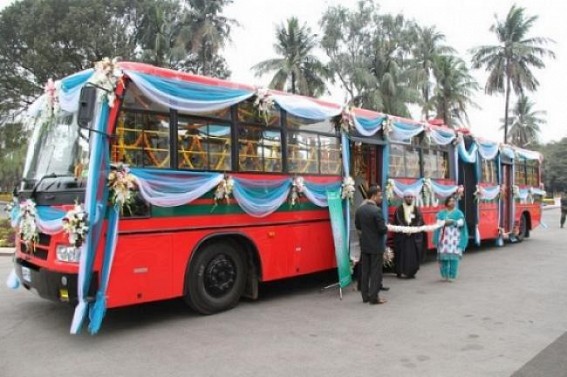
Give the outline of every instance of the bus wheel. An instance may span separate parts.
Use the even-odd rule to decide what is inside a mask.
[[[518,233],[517,237],[520,242],[524,240],[524,238],[526,238],[528,234],[528,228],[526,216],[525,214],[522,214],[519,225]]]
[[[246,279],[246,264],[244,260],[244,254],[232,243],[223,241],[206,245],[203,249],[198,250],[197,254],[191,262],[189,269],[189,274],[186,279],[185,300],[194,310],[202,314],[211,314],[230,309],[237,305],[245,287]]]

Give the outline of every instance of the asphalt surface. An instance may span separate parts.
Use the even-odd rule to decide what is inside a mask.
[[[335,288],[320,292],[320,288],[335,281],[334,273],[316,275],[262,286],[260,301],[244,301],[233,310],[211,316],[200,316],[188,310],[180,300],[109,310],[99,334],[91,337],[86,331],[75,337],[68,333],[74,309],[44,300],[23,289],[12,291],[0,285],[0,376],[87,376],[108,377],[137,376],[436,376],[567,376],[566,358],[567,352],[567,275],[564,270],[567,265],[567,229],[558,229],[559,210],[544,211],[544,221],[548,226],[533,231],[531,238],[522,243],[496,248],[491,245],[470,249],[463,260],[458,280],[453,283],[441,282],[433,259],[423,265],[416,280],[400,280],[387,273],[384,283],[392,289],[382,295],[389,303],[372,306],[361,303],[360,294],[347,287],[341,301]],[[0,255],[0,278],[7,276],[11,267],[11,257]]]

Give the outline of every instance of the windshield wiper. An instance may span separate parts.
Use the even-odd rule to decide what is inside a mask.
[[[44,179],[49,178],[56,178],[61,177],[55,173],[51,173],[49,174],[43,175],[36,183],[32,189],[30,196],[33,200],[36,200],[36,197],[35,197],[37,190]],[[50,185],[48,188],[51,187]]]

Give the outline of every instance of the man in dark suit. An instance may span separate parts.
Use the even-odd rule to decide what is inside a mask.
[[[382,202],[382,193],[378,186],[371,186],[367,192],[369,199],[365,200],[355,213],[355,227],[359,231],[361,252],[360,261],[360,289],[363,301],[372,304],[382,304],[387,301],[379,298],[379,293],[382,283],[382,276],[383,254],[385,250],[385,236],[387,232],[386,224],[379,206]]]

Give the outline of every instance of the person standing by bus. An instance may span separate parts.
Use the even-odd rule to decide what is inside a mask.
[[[433,242],[437,249],[437,258],[439,263],[441,276],[444,281],[453,281],[457,276],[460,261],[468,243],[468,232],[464,214],[456,206],[457,202],[454,196],[449,196],[445,201],[445,209],[441,210],[437,215],[437,220],[444,221],[444,226],[435,231]]]
[[[398,278],[414,278],[420,267],[420,263],[423,256],[423,243],[424,239],[423,232],[407,234],[400,232],[394,233],[394,257],[395,271]],[[403,195],[403,203],[396,209],[393,220],[393,225],[418,227],[424,225],[423,217],[420,211],[414,203],[414,193],[410,191],[406,191]]]
[[[565,221],[567,216],[567,195],[563,192],[561,195],[560,203],[561,209],[560,227],[563,228],[564,228]]]
[[[382,304],[387,301],[379,298],[379,292],[382,285],[382,276],[383,254],[385,250],[385,236],[387,232],[386,224],[379,206],[382,202],[382,194],[378,186],[371,186],[367,192],[369,199],[364,201],[360,207],[356,210],[355,217],[355,227],[359,231],[361,252],[360,261],[360,289],[363,302],[373,304]]]

